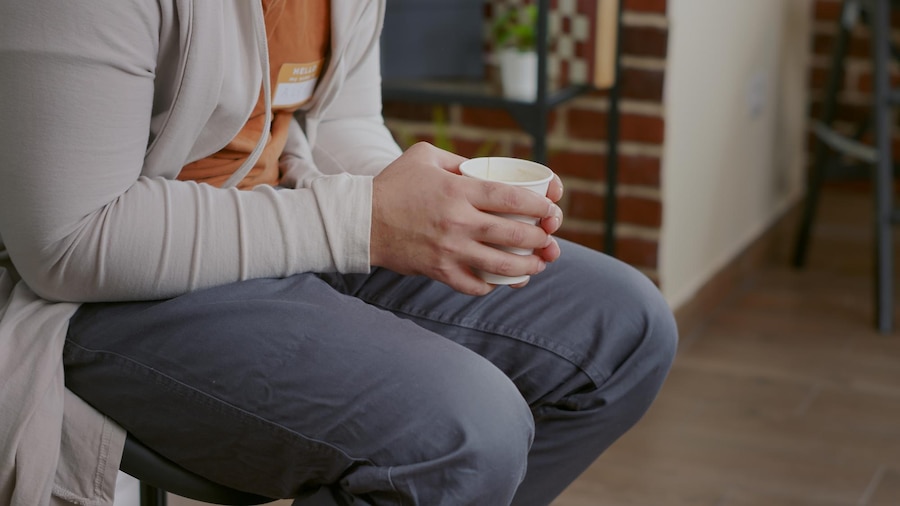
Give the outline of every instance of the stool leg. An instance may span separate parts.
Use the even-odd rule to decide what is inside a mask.
[[[893,245],[892,241],[893,229],[893,161],[892,138],[892,110],[891,87],[889,67],[891,58],[891,11],[890,0],[876,0],[873,4],[873,11],[871,17],[874,89],[875,140],[878,157],[874,171],[875,215],[876,238],[875,257],[876,268],[875,277],[876,320],[879,332],[888,333],[892,332],[893,317]]]
[[[816,136],[813,162],[807,182],[807,190],[803,208],[801,220],[796,238],[793,260],[793,265],[799,268],[804,266],[806,260],[808,243],[810,237],[813,220],[818,204],[818,199],[821,188],[825,180],[827,160],[830,154],[829,149],[821,139]],[[847,9],[856,8],[855,2],[852,0],[844,2],[840,21],[838,34],[832,53],[832,59],[827,82],[824,101],[820,119],[823,124],[830,127],[833,122],[836,110],[837,97],[844,74],[844,59],[847,53],[850,28],[847,24]]]
[[[159,489],[143,482],[140,482],[140,506],[167,506],[167,499],[165,491]]]

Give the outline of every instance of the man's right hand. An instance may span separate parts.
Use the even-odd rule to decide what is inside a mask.
[[[472,268],[507,276],[532,275],[543,271],[547,261],[554,261],[559,252],[551,236],[561,220],[560,209],[547,198],[526,190],[499,183],[476,180],[459,175],[459,165],[466,159],[425,143],[417,143],[374,178],[370,251],[370,265],[385,267],[401,274],[424,275],[444,283],[461,292],[473,295],[484,295],[494,288],[472,273]],[[532,216],[541,220],[541,225],[535,226],[496,216],[490,213],[505,213]],[[501,251],[486,244],[492,244],[536,250],[536,254],[523,256]],[[542,229],[544,223],[555,223],[553,230]]]

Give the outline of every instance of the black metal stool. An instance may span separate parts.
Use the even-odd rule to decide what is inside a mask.
[[[129,435],[126,440],[120,470],[140,481],[141,506],[166,506],[166,491],[190,499],[215,504],[238,506],[257,505],[272,502],[276,500],[240,491],[223,486],[189,472],[150,449]]]
[[[893,57],[900,60],[900,55],[891,42],[891,15],[893,8],[900,4],[897,0],[844,0],[826,88],[826,94],[820,119],[813,126],[816,142],[801,224],[798,232],[793,262],[796,267],[802,267],[805,262],[809,237],[821,187],[829,174],[847,172],[848,166],[843,160],[849,159],[860,165],[871,167],[875,208],[875,310],[876,325],[881,333],[891,333],[893,326],[893,225],[900,222],[900,211],[894,208],[893,198],[894,166],[892,147],[893,112],[895,106],[900,105],[900,89],[892,89],[889,67]],[[873,78],[873,98],[869,120],[863,123],[852,136],[841,134],[833,128],[838,93],[842,79],[850,32],[859,20],[868,24],[871,31]],[[870,145],[861,141],[870,128],[874,134],[874,142]]]

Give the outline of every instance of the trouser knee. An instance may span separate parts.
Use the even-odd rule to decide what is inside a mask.
[[[611,389],[620,394],[619,404],[623,407],[622,416],[637,419],[647,410],[659,392],[675,358],[678,344],[678,333],[675,320],[669,305],[654,286],[637,291],[631,304],[634,312],[633,321],[639,322],[631,333],[630,340],[630,350],[623,358],[608,380]]]
[[[480,366],[456,377],[453,385],[442,385],[433,402],[422,408],[428,414],[421,418],[435,445],[439,446],[438,454],[432,454],[426,462],[394,468],[393,476],[400,487],[412,487],[407,493],[425,504],[457,505],[508,504],[525,475],[528,455],[534,436],[534,421],[530,409],[512,382],[498,369],[479,357]],[[440,490],[439,498],[430,495]]]
[[[594,352],[587,354],[591,357],[584,369],[593,384],[588,388],[579,389],[567,398],[567,403],[579,410],[601,409],[603,418],[615,418],[618,424],[633,424],[647,410],[659,391],[671,367],[677,350],[678,334],[672,311],[658,289],[646,276],[634,269],[622,267],[605,280],[604,290],[616,294],[605,314],[599,316],[592,336],[584,346]]]

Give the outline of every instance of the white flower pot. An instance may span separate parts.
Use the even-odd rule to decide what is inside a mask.
[[[537,99],[537,74],[538,60],[537,53],[533,51],[522,52],[512,48],[499,50],[498,56],[500,66],[503,95],[507,98],[514,100],[532,102]]]

